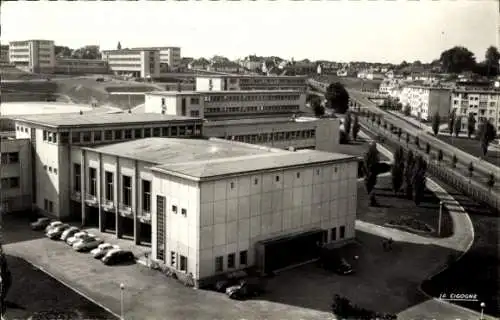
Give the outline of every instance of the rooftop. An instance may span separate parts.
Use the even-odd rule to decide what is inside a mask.
[[[55,114],[48,114],[30,115],[15,117],[15,121],[21,121],[43,126],[54,127],[67,127],[106,126],[124,124],[142,124],[159,123],[171,121],[196,120],[202,121],[201,119],[179,116],[150,113],[84,113],[82,114],[77,113]]]
[[[152,137],[148,138],[129,141],[92,148],[88,149],[103,153],[157,164],[190,162],[195,161],[213,161],[217,159],[265,154],[273,152],[285,152],[280,149],[274,149],[240,143],[233,143],[229,141],[214,139],[189,139]]]
[[[184,95],[226,95],[230,94],[235,95],[240,95],[245,94],[243,95],[254,94],[265,94],[270,95],[284,93],[282,94],[291,93],[298,93],[301,91],[293,90],[228,90],[226,91],[155,91],[144,93],[147,95],[171,96]]]
[[[293,79],[299,79],[304,78],[305,80],[308,76],[281,76],[273,75],[269,76],[263,75],[259,75],[239,74],[208,74],[206,75],[197,75],[197,77],[202,78],[272,78]]]
[[[121,110],[117,108],[107,107],[92,108],[87,104],[73,104],[57,102],[2,102],[0,106],[0,115],[5,116],[33,115],[38,114],[70,113],[79,113],[80,111],[88,112],[103,113],[117,111]]]

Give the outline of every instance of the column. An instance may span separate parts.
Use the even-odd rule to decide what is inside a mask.
[[[138,214],[140,211],[142,215],[142,201],[141,194],[142,190],[140,173],[139,166],[139,161],[135,160],[134,162],[135,170],[135,180],[133,188],[133,193],[134,199],[132,199],[133,203],[133,212],[134,234],[134,240],[135,244],[140,244],[140,221],[138,221]]]
[[[86,165],[86,154],[84,149],[81,149],[81,163],[80,170],[81,168],[80,175],[81,179],[80,184],[81,182],[80,190],[81,212],[81,221],[83,227],[86,223],[86,206],[85,202],[86,182],[86,169],[85,171]]]
[[[116,158],[116,166],[115,170],[116,174],[116,196],[115,217],[115,233],[117,238],[122,238],[121,217],[119,213],[119,209],[121,201],[121,176],[119,160],[120,160],[118,156]]]
[[[105,189],[105,185],[103,189],[103,166],[102,159],[103,161],[102,153],[99,153],[99,163],[98,176],[97,191],[99,215],[99,228],[100,232],[104,232],[104,214],[105,214],[102,208],[102,199],[104,192],[101,190]]]

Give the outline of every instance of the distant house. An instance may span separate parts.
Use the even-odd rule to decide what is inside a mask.
[[[219,62],[213,62],[208,65],[207,70],[210,71],[224,72],[231,73],[238,73],[244,69],[238,64],[234,62],[230,61],[226,61],[222,62],[223,61]]]
[[[195,69],[202,70],[206,70],[210,64],[210,62],[204,58],[200,58],[192,61],[188,64],[188,69],[194,70]]]

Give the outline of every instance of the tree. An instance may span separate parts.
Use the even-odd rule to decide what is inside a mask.
[[[495,177],[493,173],[490,173],[488,177],[487,184],[488,187],[491,192],[491,187],[492,189],[495,183]]]
[[[467,130],[468,138],[470,139],[473,134],[475,133],[475,128],[476,122],[473,112],[469,113],[467,121]]]
[[[456,119],[456,109],[453,109],[450,114],[448,121],[448,129],[451,137],[452,133],[453,135],[455,121]]]
[[[403,109],[403,114],[406,116],[410,116],[411,112],[411,106],[408,104],[406,104]]]
[[[441,162],[443,159],[443,152],[440,148],[440,150],[438,150],[438,157],[437,155],[438,162]]]
[[[117,45],[117,50],[121,50],[122,48],[120,41],[119,41]]]
[[[456,46],[441,53],[440,60],[442,67],[444,72],[449,73],[461,73],[465,71],[473,71],[476,64],[476,60],[473,53],[466,48],[460,46]]]
[[[488,121],[484,120],[479,126],[478,135],[479,136],[481,149],[483,156],[486,156],[490,142],[494,140],[496,136],[497,133],[495,127]]]
[[[372,142],[364,158],[365,178],[365,186],[368,194],[371,194],[377,182],[378,167],[380,162],[379,151],[377,150],[377,146],[375,142]]]
[[[0,243],[0,277],[2,281],[2,284],[0,294],[0,300],[2,308],[2,310],[0,310],[0,315],[2,316],[2,320],[5,312],[5,299],[11,287],[12,283],[12,277],[10,269],[9,269],[6,257]]]
[[[347,135],[348,137],[351,131],[352,124],[352,120],[350,112],[348,111],[345,116],[344,123],[344,130]]]
[[[349,105],[349,95],[347,91],[343,85],[339,82],[336,82],[329,85],[325,93],[325,97],[329,106],[337,113],[343,114],[347,112]]]
[[[410,150],[407,155],[406,159],[406,163],[404,167],[404,192],[407,198],[411,199],[413,192],[412,178],[413,174],[414,156],[412,151]]]
[[[415,144],[417,148],[420,148],[420,143],[419,138],[417,135],[415,138]]]
[[[352,127],[352,136],[354,141],[356,141],[358,133],[359,133],[360,127],[358,116],[356,113],[354,116],[354,119]]]
[[[414,163],[412,173],[413,199],[416,205],[419,205],[422,200],[425,193],[425,187],[427,163],[425,161],[421,156],[417,156]]]
[[[408,145],[410,141],[410,137],[409,133],[406,133],[406,144]]]
[[[452,168],[456,168],[456,163],[457,165],[458,160],[455,154],[453,154],[452,161]]]
[[[431,147],[429,143],[426,143],[426,150],[425,148],[426,154],[429,154],[431,149]]]
[[[400,128],[398,128],[397,131],[397,133],[396,133],[398,137],[398,140],[402,139],[401,138],[402,133],[402,129]]]
[[[97,59],[101,59],[101,55],[100,51],[99,46],[92,45],[88,46],[87,46],[74,50],[72,56],[73,58],[82,59],[92,59],[96,60]]]
[[[469,178],[472,178],[474,169],[473,163],[471,161],[468,166]]]
[[[62,57],[69,58],[72,56],[73,50],[68,47],[64,46],[55,46],[54,48],[56,57]]]
[[[318,100],[320,99],[312,99],[310,103],[311,103],[311,107],[315,115],[315,116],[320,117],[324,115],[325,113],[325,108],[322,106],[320,101]]]
[[[497,48],[493,46],[490,46],[487,50],[485,54],[485,63],[487,70],[487,76],[492,77],[492,76],[496,76],[500,73],[499,62],[500,58],[500,54]]]
[[[394,161],[391,170],[392,181],[393,191],[397,194],[401,189],[403,183],[404,167],[405,163],[404,162],[404,152],[402,147],[399,147],[394,154]]]
[[[455,120],[454,125],[454,129],[453,131],[456,137],[458,137],[461,131],[462,120],[461,117],[459,117]]]
[[[437,112],[433,115],[432,120],[432,128],[434,135],[438,136],[440,125],[441,120],[440,117],[439,112]]]

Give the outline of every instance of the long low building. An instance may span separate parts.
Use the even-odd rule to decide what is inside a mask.
[[[242,75],[229,74],[225,75],[214,75],[196,76],[196,91],[233,91],[256,90],[295,90],[305,92],[307,88],[306,82],[307,78],[306,76],[274,76],[252,75]]]

